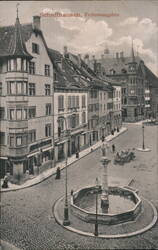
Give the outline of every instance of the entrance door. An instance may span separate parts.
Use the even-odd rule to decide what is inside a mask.
[[[64,143],[59,145],[58,146],[58,160],[60,161],[64,159]]]
[[[3,179],[5,175],[5,170],[6,172],[5,167],[5,160],[4,159],[0,159],[0,179]]]
[[[76,151],[75,138],[73,136],[71,143],[71,151],[73,155],[74,153],[75,155]]]

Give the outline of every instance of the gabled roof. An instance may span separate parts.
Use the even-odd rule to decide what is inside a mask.
[[[150,69],[145,65],[144,64],[144,68],[146,73],[146,79],[148,80],[151,87],[158,88],[158,77],[156,77]]]
[[[32,58],[32,56],[28,53],[26,49],[25,42],[30,38],[32,31],[32,24],[20,25],[19,18],[17,18],[16,21],[15,26],[11,25],[13,26],[1,27],[0,30],[0,57],[17,56],[27,57]]]

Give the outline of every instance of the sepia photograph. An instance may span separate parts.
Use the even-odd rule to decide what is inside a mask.
[[[1,219],[0,230],[0,250],[54,250],[96,249],[113,250],[158,249],[158,0],[98,0],[62,1],[0,1],[0,215]]]

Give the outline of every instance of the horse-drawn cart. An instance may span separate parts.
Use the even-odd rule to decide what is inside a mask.
[[[134,160],[135,156],[134,152],[133,151],[129,151],[129,150],[127,151],[123,151],[120,153],[116,153],[116,155],[114,159],[114,164],[118,164],[123,165],[126,163],[131,162],[129,161]]]

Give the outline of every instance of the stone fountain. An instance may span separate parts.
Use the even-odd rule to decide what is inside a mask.
[[[91,223],[96,223],[96,214],[97,212],[97,224],[106,224],[110,225],[117,224],[129,221],[133,221],[141,212],[142,202],[137,193],[129,188],[128,187],[108,186],[108,165],[111,160],[107,156],[108,148],[108,144],[104,143],[101,148],[102,155],[101,159],[102,169],[101,177],[102,183],[98,187],[92,186],[85,187],[72,194],[71,199],[71,212],[80,219],[86,222]],[[96,211],[96,207],[98,207],[98,211]]]

